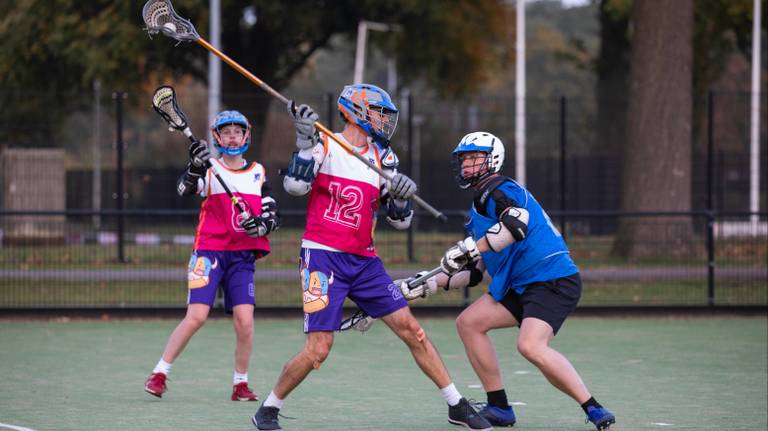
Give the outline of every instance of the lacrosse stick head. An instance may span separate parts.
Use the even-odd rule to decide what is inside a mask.
[[[170,0],[149,0],[144,6],[142,11],[143,19],[146,25],[146,31],[151,35],[161,32],[167,36],[179,41],[193,42],[201,38],[190,21],[179,16],[173,8]]]
[[[175,90],[170,86],[165,85],[156,89],[152,99],[152,104],[154,109],[168,124],[170,130],[177,130],[182,132],[188,128],[188,119],[184,113],[178,105]]]

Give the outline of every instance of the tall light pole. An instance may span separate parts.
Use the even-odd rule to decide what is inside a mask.
[[[368,30],[384,32],[389,31],[400,31],[400,27],[396,25],[391,25],[383,23],[361,20],[358,25],[355,60],[353,83],[358,84],[363,82],[364,78],[365,61],[367,40],[367,34]],[[387,90],[392,96],[396,90],[397,82],[396,68],[393,60],[388,58],[387,65]]]
[[[525,16],[525,0],[517,0],[516,17],[516,66],[515,89],[515,178],[521,185],[526,186],[526,117],[525,108],[526,86],[526,71]]]
[[[208,57],[208,125],[213,124],[216,114],[219,112],[221,104],[221,60],[215,55],[209,52]],[[210,18],[209,22],[210,32],[210,39],[211,45],[218,49],[221,49],[221,36],[220,23],[221,19],[220,0],[210,0]],[[211,132],[209,131],[208,142],[212,142]]]
[[[760,132],[760,74],[761,60],[760,56],[761,46],[761,0],[754,0],[753,5],[752,59],[751,76],[751,96],[750,153],[750,212],[759,212],[760,186],[760,144],[759,140]],[[755,213],[751,218],[753,232],[757,232],[757,225],[759,218]]]

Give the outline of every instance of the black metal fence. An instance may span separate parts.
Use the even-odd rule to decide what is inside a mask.
[[[94,103],[71,112],[57,111],[51,102],[49,115],[0,123],[0,149],[56,148],[61,154],[47,155],[44,164],[38,155],[4,165],[0,173],[0,307],[156,307],[185,305],[185,272],[200,201],[175,195],[174,184],[187,159],[185,138],[170,133],[150,109],[150,93],[126,95],[117,93],[95,96]],[[621,144],[602,140],[595,100],[570,98],[528,99],[527,186],[563,231],[586,282],[582,305],[767,305],[767,288],[768,135],[763,127],[759,142],[759,212],[749,213],[751,154],[749,144],[749,95],[742,93],[714,93],[696,104],[692,144],[691,212],[674,215],[686,221],[687,252],[670,255],[664,235],[681,228],[665,214],[621,214],[618,207],[621,199]],[[379,252],[395,278],[435,266],[443,250],[461,237],[463,215],[472,193],[456,188],[449,164],[450,152],[467,131],[490,130],[507,143],[506,174],[514,176],[514,99],[503,96],[453,101],[411,96],[397,97],[402,114],[392,146],[400,156],[402,170],[417,180],[420,196],[450,216],[443,226],[422,213],[408,232],[395,232],[381,221],[376,236]],[[283,193],[277,171],[285,166],[293,147],[294,130],[282,107],[272,104],[247,156],[265,165],[284,215],[284,227],[272,235],[273,253],[256,264],[257,303],[261,306],[298,306],[300,298],[295,268],[306,202]],[[639,218],[660,236],[644,240],[657,254],[628,262],[616,252],[616,233],[621,221],[630,217]],[[193,108],[205,105],[205,92],[179,92],[194,130],[201,136],[207,127],[204,113]],[[309,99],[327,126],[339,126],[332,93]],[[460,305],[482,292],[480,288],[464,292],[443,292],[422,305]],[[239,97],[238,102],[247,107],[255,98]],[[18,97],[45,98],[40,94],[23,94]]]
[[[186,267],[191,249],[197,212],[188,210],[114,210],[98,212],[84,211],[0,212],[0,308],[183,307],[186,299]],[[573,257],[580,268],[585,285],[581,305],[630,306],[711,306],[768,305],[768,234],[763,225],[751,223],[749,213],[707,213],[625,214],[602,212],[552,212],[552,218],[561,221]],[[419,217],[417,230],[395,231],[380,222],[376,235],[377,249],[394,278],[409,276],[421,269],[430,269],[436,265],[445,249],[462,237],[463,213],[452,211],[446,224],[438,223],[424,214]],[[258,262],[255,277],[257,305],[264,307],[299,307],[301,295],[296,267],[304,217],[302,212],[286,211],[282,228],[271,235],[272,253]],[[659,251],[640,259],[628,260],[617,256],[614,251],[615,229],[619,220],[626,217],[641,218],[643,224],[659,234],[646,245]],[[464,291],[443,292],[418,305],[460,306],[483,292],[483,287]],[[669,222],[670,215],[683,220],[692,227],[689,244],[683,253],[671,253],[665,236],[675,236],[679,224]]]

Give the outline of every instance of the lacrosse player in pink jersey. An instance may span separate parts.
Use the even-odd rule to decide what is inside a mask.
[[[232,401],[255,401],[259,398],[248,386],[248,368],[253,344],[254,280],[255,261],[269,253],[270,247],[267,235],[278,228],[277,203],[271,195],[264,167],[256,162],[248,162],[242,157],[250,142],[250,125],[245,116],[236,111],[222,111],[215,119],[212,130],[221,158],[212,158],[205,141],[194,141],[189,148],[190,159],[187,169],[177,182],[177,191],[181,196],[197,194],[203,197],[194,245],[188,268],[188,304],[186,316],[171,334],[161,358],[145,383],[145,391],[160,398],[167,389],[166,380],[173,362],[180,354],[190,339],[205,323],[219,287],[223,288],[226,312],[233,314],[233,324],[236,335]],[[231,190],[244,212],[240,211],[213,173],[218,174]]]
[[[413,180],[397,172],[398,159],[388,145],[397,124],[398,111],[385,91],[373,85],[355,84],[344,88],[338,100],[338,108],[345,123],[342,133],[334,134],[351,149],[390,174],[392,181],[387,180],[351,155],[343,146],[315,130],[314,124],[318,117],[309,106],[289,103],[288,109],[295,121],[298,151],[293,153],[283,185],[288,193],[299,196],[309,193],[305,232],[303,236],[299,268],[303,294],[305,344],[302,350],[286,363],[272,391],[251,420],[259,430],[279,430],[278,413],[285,399],[314,369],[318,369],[327,357],[333,344],[334,332],[340,328],[343,302],[348,297],[370,316],[381,319],[407,345],[419,367],[437,385],[449,407],[449,421],[476,430],[490,430],[491,426],[458,392],[436,349],[412,314],[399,288],[387,274],[374,246],[373,236],[379,204],[385,205],[388,222],[398,229],[408,229],[413,214],[410,198],[417,190]]]

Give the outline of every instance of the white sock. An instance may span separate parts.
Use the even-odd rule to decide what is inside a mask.
[[[236,385],[240,383],[245,382],[247,383],[248,379],[248,373],[240,373],[235,370],[233,376],[233,385]]]
[[[444,399],[448,404],[449,406],[453,406],[457,405],[462,397],[458,391],[453,383],[445,387],[440,389],[442,395]]]
[[[172,367],[172,363],[169,363],[165,361],[161,358],[155,367],[153,371],[153,373],[162,373],[166,375],[167,376],[170,372]]]
[[[275,407],[279,409],[283,408],[284,400],[279,398],[275,395],[274,391],[271,391],[266,400],[265,400],[263,405],[269,407]]]

